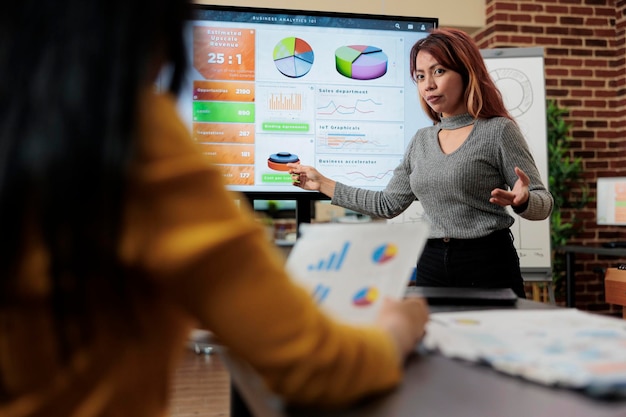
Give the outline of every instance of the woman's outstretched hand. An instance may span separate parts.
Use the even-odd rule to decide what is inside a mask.
[[[529,198],[529,190],[530,178],[519,168],[515,166],[515,172],[518,178],[512,190],[508,191],[498,188],[492,190],[491,195],[490,202],[503,207],[510,206],[516,207],[525,204]]]
[[[320,173],[314,167],[300,164],[301,163],[290,163],[286,165],[290,168],[289,172],[292,178],[292,184],[303,189],[313,191],[319,191],[332,198],[335,186],[335,181],[331,180]]]
[[[299,163],[290,163],[286,165],[290,168],[289,172],[292,178],[292,185],[308,190],[314,190],[316,191],[320,189],[319,177],[322,175],[314,168],[310,166],[303,165]]]

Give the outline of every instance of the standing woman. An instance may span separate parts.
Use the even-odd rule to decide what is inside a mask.
[[[466,33],[453,29],[436,29],[413,46],[410,56],[410,68],[413,79],[417,85],[422,107],[435,124],[417,131],[407,149],[404,157],[384,191],[372,191],[348,186],[325,177],[312,167],[295,164],[290,165],[295,185],[308,190],[317,190],[331,197],[333,204],[376,217],[392,218],[403,212],[416,198],[421,202],[427,219],[431,225],[431,236],[418,263],[416,283],[420,286],[498,288],[511,287],[519,297],[525,297],[518,256],[513,244],[510,228],[515,219],[505,210],[508,205],[524,219],[543,220],[550,215],[554,200],[543,184],[527,144],[519,128],[505,107],[500,93],[489,75],[478,47]]]
[[[403,362],[421,336],[429,313],[422,299],[410,299],[383,304],[377,323],[355,328],[332,319],[317,309],[308,292],[294,284],[284,270],[284,261],[247,208],[238,208],[223,184],[220,172],[205,159],[177,114],[175,97],[185,66],[182,28],[188,12],[187,0],[22,0],[8,3],[0,15],[0,313],[0,417],[163,417],[167,412],[172,374],[192,328],[207,328],[234,353],[254,367],[272,389],[290,403],[327,406],[347,405],[365,396],[389,390],[401,380]],[[154,78],[164,64],[174,73],[168,94],[153,92]]]

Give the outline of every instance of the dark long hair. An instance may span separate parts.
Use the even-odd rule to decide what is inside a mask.
[[[416,82],[416,58],[420,51],[428,52],[441,65],[460,74],[463,81],[465,101],[469,114],[476,118],[489,118],[497,116],[506,117],[513,120],[505,106],[500,92],[490,76],[483,59],[477,46],[471,37],[463,31],[450,28],[433,29],[430,34],[425,38],[418,40],[412,48],[410,55],[410,70],[412,78]],[[435,122],[440,121],[440,115],[433,111],[421,96],[419,101],[427,115]]]
[[[156,72],[158,62],[170,63],[174,70],[170,90],[177,93],[186,61],[183,46],[182,25],[187,13],[187,0],[21,0],[8,3],[0,15],[0,308],[17,303],[17,270],[23,254],[27,231],[40,236],[50,257],[51,309],[69,353],[89,340],[89,319],[97,308],[108,306],[116,314],[124,315],[130,304],[128,294],[129,280],[118,259],[122,211],[129,164],[133,157],[138,96],[141,90],[150,85],[150,76]],[[70,337],[69,324],[80,329],[78,337]]]

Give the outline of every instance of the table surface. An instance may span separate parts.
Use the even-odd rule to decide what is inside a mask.
[[[574,390],[549,387],[500,373],[486,366],[447,358],[437,354],[416,354],[407,361],[403,383],[392,392],[379,398],[372,399],[346,410],[331,412],[323,412],[313,409],[285,409],[279,399],[268,394],[250,374],[250,369],[232,362],[232,358],[226,362],[235,384],[254,416],[269,417],[383,417],[399,416],[442,417],[469,416],[492,417],[554,417],[560,415],[571,417],[626,417],[626,401],[617,400],[613,401],[596,399]],[[509,308],[527,309],[556,308],[550,305],[519,299],[517,305]],[[494,308],[502,309],[508,307],[474,307],[432,306],[431,311],[455,311]]]

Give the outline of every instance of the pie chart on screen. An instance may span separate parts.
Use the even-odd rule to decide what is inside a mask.
[[[379,292],[377,288],[373,287],[364,287],[355,294],[352,301],[355,306],[361,306],[363,307],[371,305],[379,298]]]
[[[314,53],[310,45],[305,41],[296,37],[287,37],[278,42],[275,47],[273,53],[273,59],[277,69],[284,75],[291,78],[298,78],[304,76],[311,70],[314,60]]]
[[[363,80],[369,80],[378,78],[382,76],[387,72],[388,58],[381,48],[365,45],[351,45],[338,48],[335,52],[335,62],[337,71],[342,75],[349,78]]]

